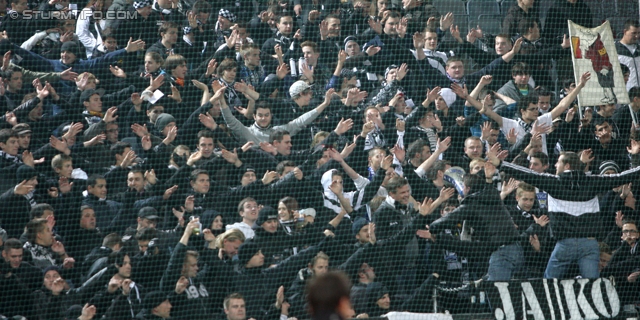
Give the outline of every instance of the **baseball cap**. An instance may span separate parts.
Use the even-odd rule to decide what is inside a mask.
[[[140,209],[138,215],[139,218],[143,218],[153,220],[158,220],[159,218],[158,214],[157,216],[157,211],[155,208],[147,206]]]
[[[301,94],[304,91],[311,88],[310,85],[305,82],[306,81],[299,80],[292,84],[290,88],[289,89],[289,93],[291,98],[294,98]]]
[[[105,92],[105,90],[103,89],[87,89],[82,92],[80,98],[80,102],[84,102],[89,101],[89,99],[95,94],[99,94],[97,95],[102,96]]]

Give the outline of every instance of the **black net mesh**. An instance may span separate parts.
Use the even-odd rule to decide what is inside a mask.
[[[2,57],[0,93],[0,317],[11,319],[174,319],[281,320],[379,318],[394,320],[443,319],[564,319],[635,318],[640,304],[637,195],[640,175],[639,113],[640,109],[640,26],[637,0],[304,0],[89,0],[0,0],[0,53]]]

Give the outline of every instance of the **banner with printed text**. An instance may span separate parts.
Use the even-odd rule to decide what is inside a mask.
[[[629,99],[615,46],[614,38],[608,21],[595,28],[585,28],[568,20],[572,52],[572,58],[576,83],[578,82],[582,74],[587,71],[591,73],[591,79],[578,95],[578,102],[581,107],[611,104],[629,104]]]
[[[616,289],[609,279],[601,278],[599,279],[568,279],[564,280],[552,279],[541,279],[504,282],[484,282],[480,289],[485,292],[489,300],[495,319],[502,320],[530,319],[539,320],[594,319],[620,319],[624,313]]]

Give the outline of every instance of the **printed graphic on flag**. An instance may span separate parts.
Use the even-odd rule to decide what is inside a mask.
[[[609,21],[595,28],[586,28],[572,22],[568,21],[572,50],[572,58],[576,83],[584,72],[591,72],[591,81],[587,82],[586,87],[578,94],[578,102],[581,107],[609,104],[629,104],[629,99],[619,62]]]

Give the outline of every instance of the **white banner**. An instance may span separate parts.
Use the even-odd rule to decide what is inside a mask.
[[[568,20],[572,49],[572,58],[575,78],[577,83],[584,72],[591,72],[591,79],[577,96],[580,107],[595,106],[614,103],[621,104],[629,104],[629,99],[614,42],[614,38],[608,21],[595,28],[585,28]]]

